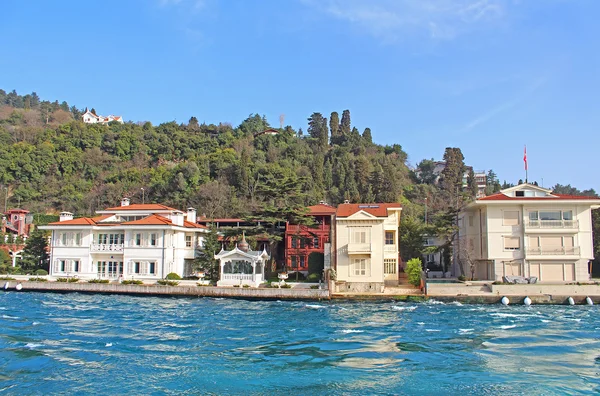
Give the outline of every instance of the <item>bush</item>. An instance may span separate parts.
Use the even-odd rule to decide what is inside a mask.
[[[405,271],[407,274],[409,283],[415,286],[419,286],[421,282],[422,264],[421,260],[418,258],[414,258],[407,261]]]
[[[466,279],[464,275],[460,275],[458,278],[459,281],[465,281]]]
[[[57,278],[56,281],[57,282],[65,283],[68,282],[68,278]]]
[[[129,284],[139,285],[143,284],[143,281],[139,280],[123,280],[121,283],[125,285],[131,285]]]
[[[76,283],[80,280],[77,278],[69,278],[68,281],[68,283]]]
[[[319,286],[315,285],[313,285],[309,287],[311,288],[309,289],[319,289]]]
[[[240,286],[238,285],[233,285],[233,287],[237,287],[236,288]]]
[[[181,277],[176,273],[170,273],[166,275],[165,279],[170,280],[181,280]]]
[[[307,276],[306,280],[310,282],[318,282],[321,278],[320,274],[318,273],[312,273]]]
[[[287,284],[282,285],[281,288],[291,288],[292,286],[286,283]]]
[[[288,277],[287,281],[305,281],[306,279],[305,275],[301,272],[298,271],[294,272],[288,272]]]
[[[39,269],[34,272],[34,275],[40,276],[44,276],[48,275],[48,272],[46,270],[42,269]]]
[[[92,280],[88,280],[88,283],[108,284],[110,281],[107,279],[90,279]]]
[[[33,278],[29,278],[28,280],[34,282],[47,282],[48,280],[49,279],[38,277],[31,277]]]
[[[170,280],[158,280],[157,283],[159,285],[173,286],[177,286],[179,283],[178,281]]]
[[[247,284],[244,284],[243,286],[244,288],[248,288],[251,286]]]
[[[17,279],[7,276],[3,276],[5,277],[0,277],[0,280],[15,280]]]

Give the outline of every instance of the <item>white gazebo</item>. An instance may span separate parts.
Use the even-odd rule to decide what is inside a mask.
[[[232,250],[228,251],[222,250],[214,256],[220,263],[220,277],[217,286],[229,286],[240,285],[238,286],[248,285],[252,287],[258,287],[264,280],[264,274],[266,261],[270,258],[264,247],[262,251],[255,251],[249,250],[249,246],[245,239],[244,235],[242,241]]]

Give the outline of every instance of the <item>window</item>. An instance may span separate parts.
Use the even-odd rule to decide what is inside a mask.
[[[297,256],[291,256],[291,267],[293,268],[297,268]]]
[[[150,236],[150,245],[153,246],[157,246],[157,234],[155,233],[151,233]],[[186,247],[187,245],[187,240],[188,236],[186,236]],[[191,241],[190,239],[190,245],[187,247],[191,247]]]
[[[350,230],[350,242],[354,244],[363,244],[370,243],[370,228],[364,227],[351,227]]]
[[[519,225],[519,212],[517,211],[504,211],[503,216],[503,225],[508,226],[512,226]]]
[[[291,240],[291,246],[292,248],[296,248],[298,247],[297,243],[297,239],[292,237]]]
[[[561,212],[559,211],[541,211],[540,210],[539,215],[540,220],[561,220]]]
[[[306,242],[305,238],[301,238],[300,241],[300,248],[305,248]]]
[[[319,239],[318,237],[314,237],[313,240],[313,247],[316,249],[320,248],[319,247]]]
[[[75,245],[77,246],[81,246],[82,239],[82,235],[79,231],[79,233],[75,233]]]
[[[134,245],[137,246],[141,246],[142,242],[142,237],[141,233],[136,233],[134,239]]]
[[[129,273],[140,275],[155,275],[156,271],[156,262],[136,261],[134,262],[130,262],[129,267]],[[120,272],[123,268],[123,264],[119,263]]]
[[[72,271],[75,272],[80,272],[80,262],[79,260],[75,260],[73,261],[72,262]]]
[[[518,237],[511,237],[505,236],[504,239],[504,249],[507,250],[519,250],[520,248],[520,238]]]
[[[299,267],[301,268],[305,268],[305,264],[306,260],[305,256],[301,256],[299,257],[300,261]]]
[[[573,220],[573,216],[572,211],[563,211],[562,214],[562,219],[565,220]]]
[[[474,216],[470,215],[469,218],[469,226],[472,227],[473,227],[474,221]]]
[[[426,246],[434,246],[435,243],[434,238],[426,238],[424,244]]]
[[[65,272],[66,270],[66,260],[61,260],[60,263],[60,272]]]
[[[386,231],[385,234],[385,244],[388,245],[395,245],[395,232],[391,231]]]
[[[367,258],[353,258],[351,261],[350,272],[351,270],[351,275],[356,276],[368,276],[369,266],[369,259]]]
[[[384,274],[396,274],[397,270],[396,259],[384,259]]]
[[[537,221],[538,219],[538,212],[536,211],[530,211],[529,214],[529,220],[532,221]]]
[[[140,269],[141,263],[139,262],[134,262],[134,269],[133,273],[138,274],[140,274]]]
[[[148,273],[152,275],[155,275],[156,273],[156,263],[154,262],[149,262],[148,269]]]
[[[67,246],[67,240],[68,236],[67,233],[61,233],[60,236],[60,245],[63,246]]]
[[[192,247],[192,236],[190,235],[186,235],[185,238],[185,246],[189,248],[190,247]]]

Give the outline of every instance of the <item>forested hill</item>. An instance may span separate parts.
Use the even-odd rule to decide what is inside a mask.
[[[169,122],[154,126],[149,123],[112,123],[108,125],[86,124],[80,121],[81,111],[64,103],[40,101],[35,93],[23,96],[0,91],[0,184],[8,187],[9,207],[20,206],[39,213],[67,210],[80,215],[91,214],[96,210],[115,205],[123,196],[129,196],[133,201],[160,202],[180,208],[191,206],[210,217],[245,216],[266,205],[281,207],[313,204],[321,200],[336,204],[346,199],[356,202],[396,201],[411,182],[405,154],[400,145],[384,146],[373,144],[369,128],[361,132],[351,126],[350,112],[345,110],[340,117],[334,112],[329,121],[317,112],[310,117],[306,135],[289,127],[275,129],[279,133],[256,135],[271,127],[263,117],[252,115],[235,128],[228,124],[210,125],[199,124],[194,116],[186,125]]]

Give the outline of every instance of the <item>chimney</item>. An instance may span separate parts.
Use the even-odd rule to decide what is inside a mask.
[[[122,207],[129,206],[130,202],[130,199],[128,198],[123,198],[121,201],[121,205]]]
[[[73,213],[67,212],[66,211],[60,213],[59,221],[61,222],[71,220],[73,219]]]
[[[350,203],[349,200],[345,199],[347,200],[344,200],[344,204],[349,204]]]
[[[318,202],[320,203],[318,204],[323,205],[327,205],[327,203],[323,200],[322,200]]]
[[[179,211],[173,211],[171,215],[171,220],[175,226],[183,226],[184,224],[184,216],[183,212]]]
[[[192,223],[196,223],[197,217],[196,209],[191,207],[187,208],[187,221]]]

